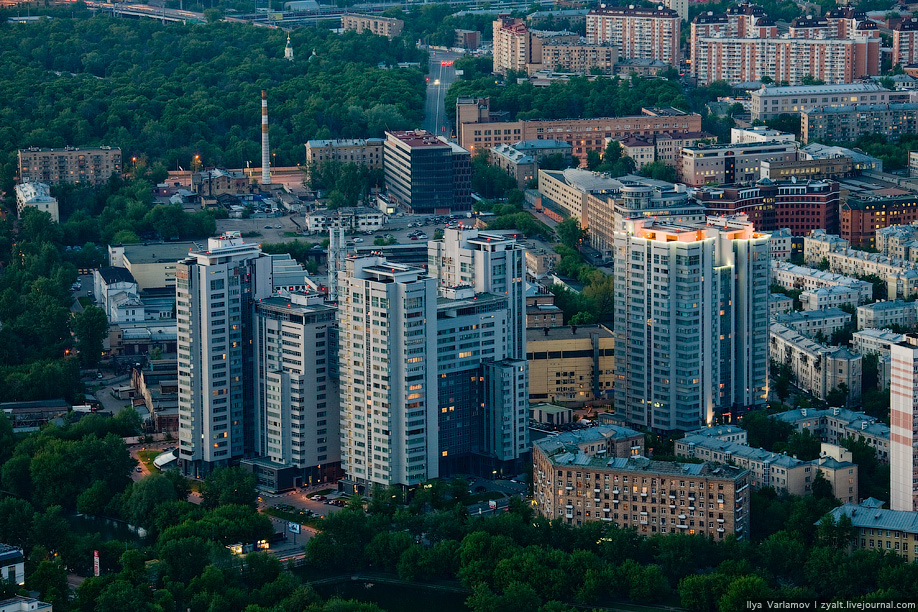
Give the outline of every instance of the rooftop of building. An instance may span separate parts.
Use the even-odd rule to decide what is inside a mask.
[[[838,114],[856,112],[906,111],[918,111],[918,103],[908,102],[902,102],[898,103],[885,103],[863,104],[844,106],[819,106],[806,110],[800,112],[803,114],[809,115],[832,114]]]
[[[307,141],[306,145],[311,148],[332,147],[369,146],[381,146],[385,143],[383,138],[368,138],[366,139],[316,139]]]
[[[110,266],[99,269],[99,274],[103,281],[107,284],[122,282],[127,283],[134,283],[136,282],[130,271],[122,267],[112,267]]]
[[[794,28],[815,27],[828,27],[828,23],[823,17],[811,15],[803,15],[796,18],[791,22],[790,27]]]
[[[895,343],[901,342],[905,339],[905,335],[894,332],[890,329],[884,329],[867,328],[853,333],[853,337],[869,338],[880,341]]]
[[[880,161],[878,159],[868,155],[861,151],[850,149],[844,147],[814,143],[805,145],[799,150],[813,159],[824,159],[840,157],[851,157],[853,161],[858,162]]]
[[[853,286],[860,286],[870,284],[865,281],[842,275],[807,267],[801,266],[788,262],[773,260],[771,264],[773,270],[777,270],[786,271],[800,276],[804,276],[820,280]]]
[[[577,188],[584,192],[597,193],[620,190],[622,183],[620,180],[612,178],[607,174],[579,168],[570,168],[562,170],[540,170],[539,173],[544,173],[554,179]]]
[[[564,141],[553,139],[549,139],[545,140],[531,140],[521,141],[511,145],[514,148],[521,151],[552,149],[559,149],[572,150],[572,145]]]
[[[346,16],[352,17],[368,19],[381,21],[386,22],[398,22],[402,21],[393,17],[385,17],[378,15],[351,13]]]
[[[553,341],[575,339],[587,339],[595,335],[601,338],[614,338],[614,334],[612,330],[602,325],[575,325],[558,327],[536,328],[527,328],[527,342],[530,343],[544,341]]]
[[[40,601],[34,598],[22,596],[16,596],[8,599],[0,600],[0,609],[7,609],[16,604],[20,610],[29,610],[32,612],[45,612],[53,609],[53,604]]]
[[[77,152],[81,151],[85,152],[96,151],[121,151],[120,147],[114,147],[103,145],[96,147],[86,147],[88,146],[78,147],[68,146],[60,148],[34,147],[19,149],[20,154],[32,152],[48,152],[52,153],[57,152]]]
[[[793,142],[765,141],[765,142],[732,143],[712,144],[704,144],[700,143],[694,146],[684,147],[684,150],[698,151],[713,150],[726,150],[731,151],[737,149],[743,149],[749,151],[740,151],[739,154],[750,153],[761,153],[760,149],[765,150],[772,148],[784,150],[792,149],[796,149],[797,143]]]
[[[858,288],[845,285],[838,285],[836,286],[822,287],[815,289],[810,289],[803,292],[804,294],[819,296],[827,296],[856,293],[859,293]]]
[[[538,410],[548,414],[565,414],[572,412],[573,408],[547,403],[541,403],[537,404],[530,404],[529,409],[532,410]]]
[[[904,18],[892,28],[895,31],[913,31],[918,30],[918,18],[913,16]]]
[[[507,296],[488,293],[473,293],[469,287],[469,295],[453,298],[441,296],[437,296],[437,312],[444,312],[455,309],[472,307],[477,308],[483,308],[495,304],[506,304],[507,300]]]
[[[660,5],[654,8],[650,7],[638,7],[631,5],[619,7],[602,4],[589,10],[588,15],[636,16],[640,17],[663,18],[678,18],[678,12]]]
[[[274,309],[298,311],[302,313],[336,311],[334,305],[324,303],[324,294],[317,292],[297,292],[289,295],[273,295],[269,297],[258,300],[258,305]]]
[[[761,97],[770,96],[815,95],[837,93],[861,93],[883,91],[888,91],[879,84],[870,82],[865,83],[860,83],[787,86],[764,86],[755,91],[751,92],[751,96]]]
[[[813,422],[815,425],[817,420],[832,418],[843,427],[879,437],[889,438],[891,428],[875,418],[864,413],[841,407],[832,407],[827,409],[798,408],[771,415],[776,420],[795,425],[801,422]]]
[[[898,531],[906,533],[918,534],[918,512],[890,510],[876,507],[871,503],[867,505],[858,505],[847,503],[832,510],[831,514],[836,521],[843,516],[849,517],[853,527],[861,529],[865,528]]]
[[[778,466],[786,468],[794,468],[802,465],[807,462],[788,455],[777,453],[735,442],[725,441],[710,436],[696,435],[689,434],[677,442],[688,444],[694,444],[695,446],[731,454],[731,455],[759,462],[767,462],[774,466]]]
[[[27,182],[15,185],[15,191],[18,197],[23,200],[31,203],[48,202],[57,201],[50,194],[50,188],[47,184],[38,182]]]
[[[369,207],[341,207],[334,209],[318,209],[307,214],[308,217],[323,217],[332,216],[375,215],[384,215],[384,213],[378,209]]]
[[[918,309],[918,302],[907,302],[903,300],[883,300],[878,302],[857,306],[858,310],[863,309],[873,311],[884,311],[902,308],[914,308]]]
[[[579,445],[592,442],[604,442],[608,440],[618,440],[631,438],[637,436],[643,436],[643,434],[631,428],[614,425],[604,425],[579,429],[540,439],[532,444],[539,448],[544,455],[554,455],[558,453],[577,453]],[[548,403],[542,406],[550,406]]]
[[[123,244],[124,256],[132,265],[175,262],[186,257],[190,251],[199,250],[202,245],[189,241],[183,242],[172,242]]]
[[[579,452],[566,452],[562,451],[548,457],[554,466],[578,466],[596,469],[607,469],[638,473],[646,475],[670,477],[675,476],[691,476],[733,481],[747,474],[748,470],[724,464],[709,462],[699,464],[695,463],[686,463],[651,460],[643,457],[613,458],[607,458]]]
[[[850,319],[852,315],[838,308],[832,308],[803,311],[799,311],[791,313],[775,315],[774,320],[783,324],[810,321],[817,321],[836,318],[840,317]]]
[[[450,145],[439,138],[434,134],[422,129],[404,131],[386,131],[387,136],[399,141],[412,148],[448,148]]]
[[[773,302],[781,302],[788,301],[793,302],[793,299],[783,294],[779,293],[771,293],[769,299]]]
[[[772,337],[779,337],[793,345],[799,350],[814,356],[822,356],[840,359],[860,359],[860,356],[852,353],[843,347],[832,347],[821,344],[805,336],[801,333],[794,329],[777,322],[772,322],[769,328],[770,333]]]
[[[0,542],[0,566],[6,566],[24,561],[23,552],[21,548]]]
[[[729,424],[723,425],[715,425],[701,428],[687,433],[685,437],[695,435],[712,438],[728,435],[745,434],[745,430],[735,425]]]

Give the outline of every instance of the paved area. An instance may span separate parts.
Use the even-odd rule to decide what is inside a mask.
[[[451,84],[457,79],[456,70],[452,63],[463,56],[462,54],[441,50],[431,49],[427,79],[427,84],[425,108],[425,118],[422,124],[424,129],[439,136],[449,137],[453,130],[446,117],[445,106],[445,97]]]

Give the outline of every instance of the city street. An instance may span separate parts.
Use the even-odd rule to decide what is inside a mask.
[[[445,113],[445,97],[450,86],[457,78],[455,67],[450,63],[462,57],[462,54],[429,48],[430,56],[427,90],[425,108],[425,117],[422,127],[426,130],[439,136],[450,137],[452,130]],[[448,61],[450,65],[443,64]]]

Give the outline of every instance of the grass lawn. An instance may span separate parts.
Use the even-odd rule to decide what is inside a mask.
[[[292,238],[296,238],[300,237],[300,234],[296,232],[286,231],[282,234],[286,237]]]
[[[78,302],[85,308],[87,308],[93,304],[92,299],[87,296],[82,296],[78,298]]]
[[[263,508],[262,513],[285,521],[298,523],[318,529],[320,528],[322,518],[314,516],[309,517],[293,512],[282,511],[272,508]]]
[[[149,469],[151,473],[160,471],[160,469],[154,466],[153,461],[155,457],[162,453],[161,451],[151,450],[144,451],[139,451],[138,456],[139,460]]]

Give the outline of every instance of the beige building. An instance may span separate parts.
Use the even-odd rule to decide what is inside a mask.
[[[824,457],[810,461],[803,461],[790,456],[748,446],[744,443],[726,441],[693,433],[675,441],[675,456],[733,464],[750,471],[752,484],[754,488],[773,487],[777,493],[802,496],[812,494],[812,485],[818,472],[832,484],[833,494],[843,502],[858,502],[858,466],[850,462],[841,462],[829,457]]]
[[[814,290],[824,287],[847,286],[858,290],[860,303],[873,301],[873,287],[871,283],[839,274],[796,265],[782,261],[772,261],[771,279],[773,283],[790,290]]]
[[[854,104],[888,104],[890,91],[875,83],[849,83],[843,84],[784,86],[764,86],[751,93],[751,119],[763,121],[775,118],[782,114],[796,115],[817,107],[829,108]]]
[[[918,294],[918,263],[896,260],[877,253],[872,253],[851,249],[831,252],[827,255],[830,271],[839,274],[864,276],[869,275],[875,275],[887,282],[887,295],[891,298],[901,298],[906,299]]]
[[[801,113],[801,139],[803,143],[832,141],[837,142],[852,141],[864,134],[880,134],[893,141],[897,141],[901,135],[918,134],[918,103],[873,104],[827,108],[818,107]]]
[[[701,534],[720,540],[731,534],[740,539],[747,537],[749,525],[749,488],[751,477],[748,470],[733,466],[711,463],[696,464],[652,461],[640,456],[611,456],[606,447],[600,446],[594,451],[586,451],[572,433],[541,439],[533,444],[534,501],[541,515],[575,525],[601,520],[614,523],[620,527],[632,527],[642,535],[674,533]],[[591,430],[605,430],[607,427],[596,427]]]
[[[818,265],[825,259],[827,259],[829,253],[841,250],[846,250],[849,246],[849,242],[835,234],[829,234],[823,229],[815,229],[803,238],[803,258],[806,264],[812,266]]]
[[[918,324],[918,302],[906,302],[902,300],[886,300],[857,307],[857,329],[875,328],[880,329],[895,325],[907,327],[912,327]]]
[[[799,408],[773,415],[773,418],[793,425],[796,431],[809,430],[825,444],[839,445],[847,438],[851,437],[856,439],[863,438],[875,450],[878,460],[884,463],[890,463],[890,427],[875,418],[864,413],[840,407],[832,407],[823,410]]]
[[[306,162],[307,174],[312,169],[330,161],[339,162],[343,164],[349,163],[374,168],[383,168],[383,158],[384,138],[369,138],[367,139],[310,140],[306,144]]]
[[[351,14],[343,14],[341,18],[341,25],[342,29],[355,31],[361,33],[365,31],[369,31],[375,34],[392,38],[399,36],[404,26],[403,20],[393,18],[369,15]]]
[[[15,186],[15,191],[17,206],[17,211],[20,217],[26,207],[33,208],[49,213],[52,219],[55,223],[60,221],[58,202],[57,199],[51,196],[48,184],[35,182],[36,183],[22,183]]]
[[[537,177],[540,162],[547,157],[560,153],[566,162],[570,160],[572,148],[570,144],[559,140],[550,139],[546,140],[522,141],[513,145],[501,144],[490,149],[489,156],[489,162],[505,171],[508,175],[514,178],[521,189],[525,189],[529,182]]]
[[[852,321],[852,314],[837,308],[827,308],[814,310],[805,310],[801,312],[793,312],[774,316],[772,320],[784,326],[795,330],[811,339],[821,333],[827,338],[833,333],[842,329]]]
[[[843,516],[847,516],[851,521],[854,533],[848,550],[881,550],[901,556],[910,564],[918,560],[918,513],[911,511],[904,511],[883,509],[883,502],[871,497],[857,505],[850,502],[832,510],[830,514],[836,522]]]
[[[681,148],[681,166],[678,167],[682,181],[689,185],[700,186],[707,184],[717,185],[754,182],[760,179],[762,161],[777,162],[795,161],[797,157],[797,142],[756,142],[742,144],[700,145]]]
[[[671,108],[643,108],[641,114],[636,116],[581,119],[557,119],[509,121],[505,115],[491,111],[488,98],[459,97],[457,101],[456,132],[460,145],[473,153],[482,148],[490,148],[498,144],[512,144],[520,141],[553,139],[565,141],[572,146],[572,153],[583,161],[588,151],[604,152],[608,139],[620,140],[630,136],[649,136],[666,133],[697,133],[701,131],[701,116]]]
[[[111,245],[108,247],[110,264],[116,267],[126,268],[131,274],[136,282],[138,291],[160,288],[174,288],[176,284],[176,265],[179,260],[187,257],[190,251],[197,250],[197,246],[192,242],[165,242],[167,243]]]
[[[802,292],[799,298],[803,306],[803,310],[818,310],[833,309],[845,305],[849,305],[856,308],[861,302],[861,298],[860,293],[857,288],[842,285],[833,287],[825,287],[817,289],[813,289]]]
[[[811,340],[796,330],[774,322],[770,327],[770,359],[778,363],[784,363],[790,366],[794,382],[801,391],[811,394],[824,401],[830,392],[844,384],[848,389],[848,401],[855,402],[860,398],[862,389],[862,358],[841,347],[828,347]]]
[[[561,72],[575,72],[588,73],[595,68],[601,70],[603,74],[611,74],[618,59],[618,47],[607,44],[590,44],[575,33],[566,31],[551,31],[531,30],[523,19],[500,16],[493,23],[493,72],[504,75],[510,70],[531,74],[544,70],[555,70]]]
[[[681,17],[675,10],[661,6],[654,8],[636,8],[632,5],[623,7],[607,7],[604,3],[589,11],[586,17],[586,30],[587,40],[594,44],[608,43],[618,48],[620,57],[624,59],[642,59],[659,60],[677,66],[680,60],[680,35]]]
[[[113,175],[119,175],[122,170],[122,153],[120,147],[65,147],[60,149],[32,147],[18,150],[19,176],[21,182],[41,182],[51,185],[66,183],[88,183],[94,185],[104,184]]]
[[[550,402],[585,402],[610,398],[614,379],[614,338],[612,330],[600,325],[551,327],[527,329],[527,360],[529,364],[529,401]]]

